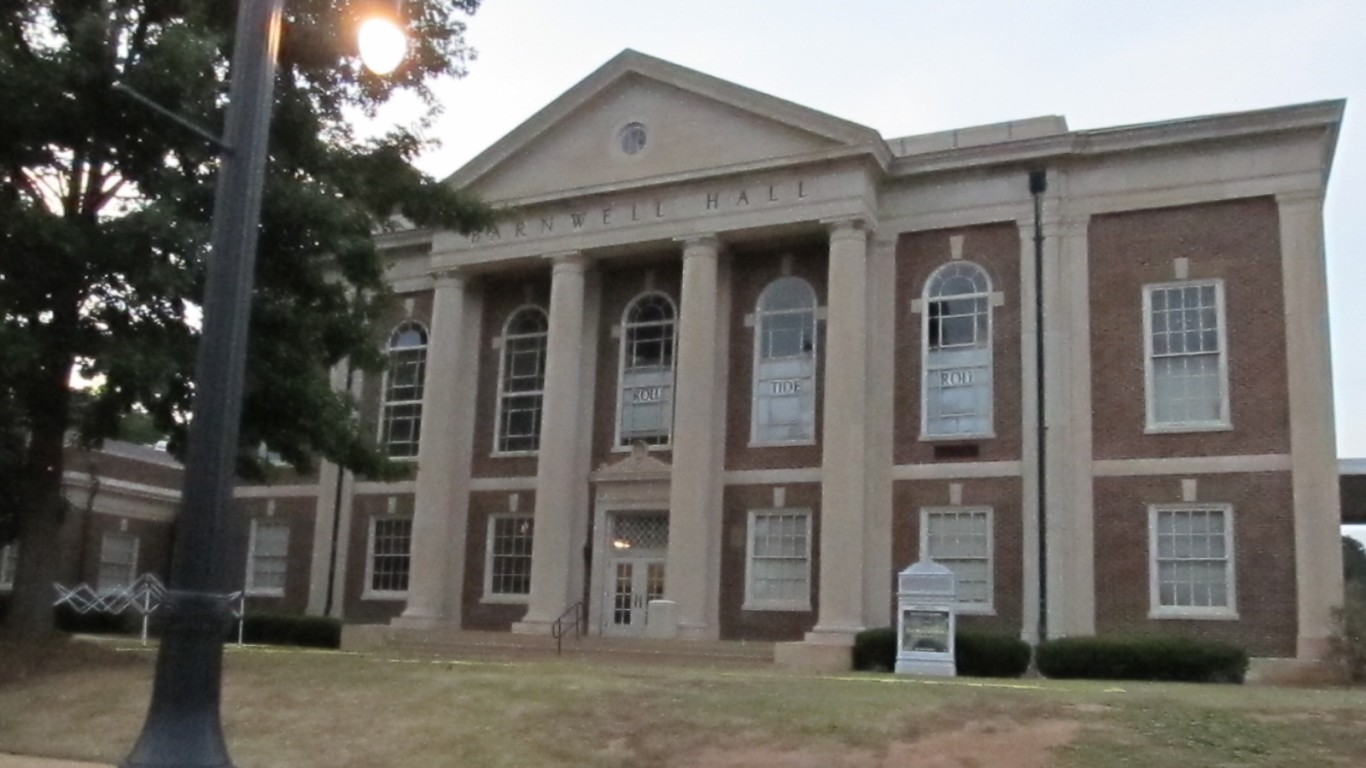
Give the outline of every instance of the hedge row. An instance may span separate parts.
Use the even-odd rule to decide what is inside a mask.
[[[1050,678],[1068,678],[1194,682],[1242,683],[1248,667],[1248,655],[1242,648],[1219,642],[1176,637],[1077,637],[1052,640],[1040,644],[1036,651],[1037,664],[1041,673]]]
[[[338,619],[326,617],[268,614],[247,614],[241,636],[246,643],[339,649],[342,623]],[[62,632],[85,634],[138,634],[141,626],[141,617],[132,611],[112,615],[100,613],[80,614],[66,605],[56,608],[55,625]],[[238,637],[237,622],[233,620],[225,637],[226,641],[235,642]],[[160,635],[159,613],[153,613],[149,629],[153,635]]]
[[[1007,635],[958,631],[955,635],[955,663],[959,674],[974,677],[1018,677],[1027,670],[1030,659],[1030,646],[1019,638]],[[856,636],[853,650],[854,668],[862,670],[879,670],[888,671],[894,668],[897,650],[896,631],[891,628],[877,628],[863,631]]]
[[[1046,641],[1033,650],[1038,668],[1045,677],[1056,678],[1242,683],[1248,666],[1248,655],[1243,649],[1221,642],[1175,637],[1076,637]],[[1028,669],[1031,656],[1030,646],[1015,636],[958,631],[955,636],[955,660],[958,674],[973,677],[1018,677]],[[891,671],[896,658],[896,633],[892,627],[864,630],[856,636],[853,652],[854,669]]]
[[[284,645],[335,649],[340,647],[342,621],[328,617],[263,614],[247,614],[242,634],[244,642],[255,644]],[[232,638],[236,637],[236,626],[234,625]]]

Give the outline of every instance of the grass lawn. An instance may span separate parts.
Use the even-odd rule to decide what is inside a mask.
[[[1366,691],[1055,681],[929,681],[859,673],[832,677],[787,672],[556,662],[458,662],[228,646],[223,711],[230,751],[238,768],[512,767],[715,768],[794,766],[801,768],[868,768],[978,766],[1147,766],[1180,768],[1262,766],[1366,766]],[[126,756],[140,729],[148,702],[154,658],[150,651],[81,641],[38,650],[0,645],[0,751],[116,763]]]

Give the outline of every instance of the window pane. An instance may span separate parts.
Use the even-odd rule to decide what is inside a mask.
[[[408,519],[374,519],[373,526],[370,590],[378,592],[406,592],[408,588],[412,521]]]

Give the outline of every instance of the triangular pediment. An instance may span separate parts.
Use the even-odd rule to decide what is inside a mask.
[[[447,182],[470,189],[491,202],[529,200],[576,190],[588,190],[660,178],[686,178],[688,174],[732,166],[740,168],[847,147],[881,143],[881,138],[874,130],[630,50],[611,60],[451,176]]]
[[[671,473],[671,465],[651,455],[648,448],[643,443],[637,443],[627,455],[618,460],[605,462],[590,475],[595,482],[635,482],[667,480]]]

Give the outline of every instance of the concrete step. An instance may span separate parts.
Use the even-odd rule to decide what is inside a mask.
[[[456,659],[523,659],[560,657],[588,661],[647,663],[673,663],[690,665],[759,667],[772,665],[774,657],[774,643],[745,641],[677,640],[592,636],[564,638],[561,653],[557,654],[555,639],[548,634],[521,634],[459,630],[448,628],[419,629],[399,628],[383,625],[348,625],[343,628],[342,650],[365,652],[381,652],[433,656]]]

